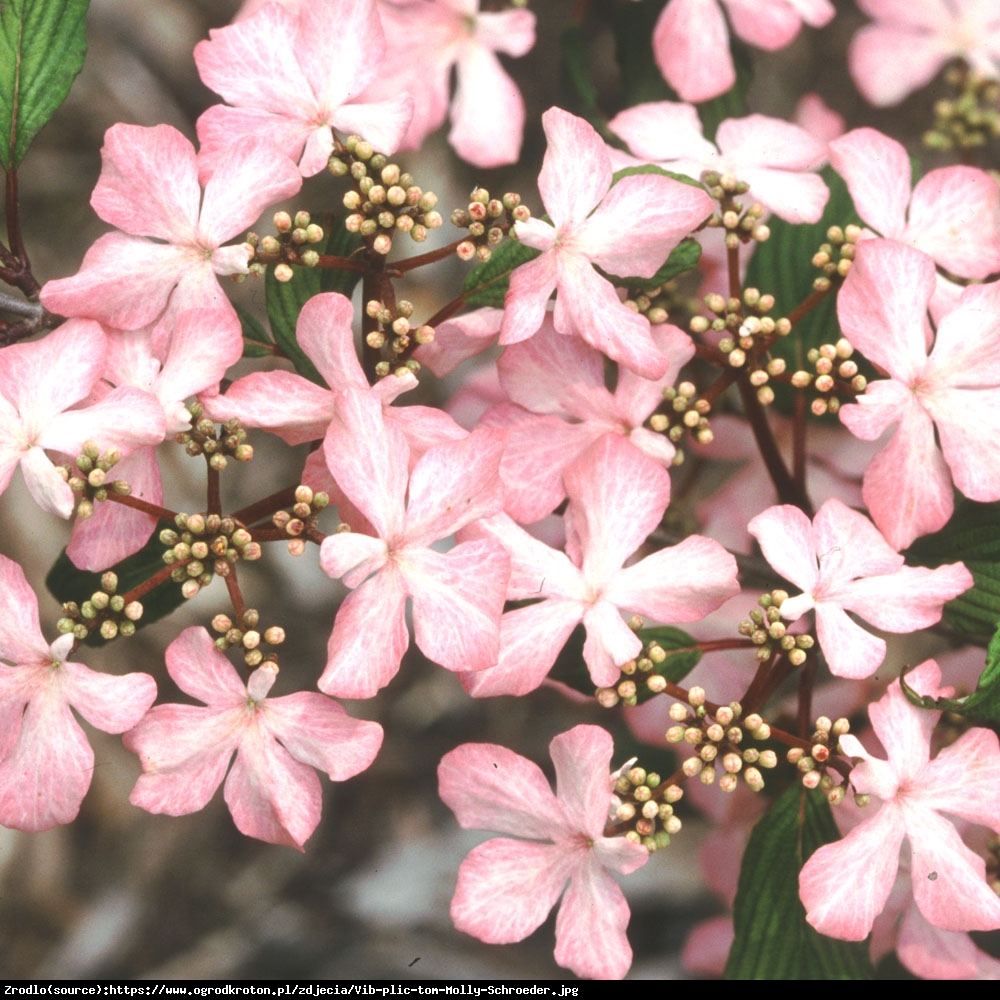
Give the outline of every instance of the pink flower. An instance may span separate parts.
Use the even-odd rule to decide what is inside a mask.
[[[881,807],[843,839],[819,848],[807,861],[800,875],[800,894],[810,924],[823,934],[847,940],[863,940],[887,902],[900,864],[900,849],[904,838],[910,843],[912,888],[917,907],[929,924],[947,931],[991,930],[1000,927],[1000,900],[986,882],[984,860],[965,846],[955,826],[940,814],[947,813],[1000,832],[1000,745],[995,734],[983,728],[972,728],[930,760],[930,736],[941,714],[916,708],[906,698],[897,679],[869,712],[873,727],[889,758],[874,758],[852,734],[840,738],[841,751],[861,761],[850,773],[855,790],[881,800]],[[928,660],[906,676],[907,684],[923,696],[940,697],[952,689],[939,689],[940,672],[934,660]]]
[[[233,308],[218,284],[217,275],[247,274],[250,251],[245,245],[223,246],[223,242],[247,230],[264,209],[298,192],[302,180],[293,163],[268,142],[248,137],[226,156],[201,196],[198,178],[200,160],[189,141],[170,125],[148,128],[119,124],[108,130],[102,152],[102,171],[90,203],[101,218],[123,231],[102,236],[87,252],[78,275],[46,283],[41,293],[42,304],[51,311],[65,316],[85,316],[119,328],[133,330],[151,324],[170,302],[174,309]]]
[[[20,465],[30,495],[42,509],[67,519],[73,511],[75,497],[45,451],[53,451],[75,458],[89,439],[103,450],[113,446],[122,449],[159,443],[164,437],[164,412],[151,394],[126,386],[107,393],[95,405],[71,409],[86,398],[104,371],[108,339],[98,324],[87,320],[71,320],[42,340],[8,346],[0,351],[0,494],[8,487],[16,467]]]
[[[210,40],[198,43],[193,54],[202,80],[232,106],[215,105],[198,119],[198,135],[203,148],[202,172],[214,173],[230,146],[266,139],[297,161],[303,176],[313,176],[325,168],[334,146],[334,128],[344,135],[358,133],[383,153],[395,152],[412,116],[412,100],[405,93],[377,103],[357,103],[356,98],[376,77],[385,55],[385,42],[374,0],[338,0],[332,3],[304,3],[291,10],[274,2],[235,24],[210,31]]]
[[[1000,73],[1000,7],[982,0],[858,0],[858,7],[875,22],[860,29],[853,38],[848,53],[850,73],[861,94],[871,103],[880,106],[896,104],[913,91],[928,84],[951,59],[962,58],[980,75],[995,79]]]
[[[583,655],[595,686],[609,686],[618,679],[621,665],[638,655],[643,644],[622,618],[622,612],[636,613],[660,622],[678,623],[699,620],[738,591],[736,561],[713,540],[693,535],[677,545],[659,550],[629,566],[624,565],[661,521],[670,493],[669,473],[617,434],[605,434],[566,470],[564,477],[568,498],[566,553],[556,551],[529,535],[506,516],[488,519],[470,527],[463,537],[493,537],[510,552],[512,572],[507,599],[537,601],[504,614],[499,664],[490,671],[463,675],[463,682],[475,697],[527,693],[541,684],[573,629],[582,622],[587,632]]]
[[[818,221],[830,195],[824,181],[813,172],[826,163],[827,145],[797,125],[760,115],[724,120],[717,130],[715,144],[705,139],[695,107],[671,102],[656,102],[628,108],[611,120],[608,127],[627,143],[634,156],[612,151],[612,163],[616,168],[648,162],[698,179],[705,170],[730,175],[750,185],[745,201],[755,200],[785,220],[795,223]]]
[[[671,0],[661,15],[653,34],[653,48],[656,62],[667,81],[683,100],[698,103],[712,99],[730,90],[737,80],[729,48],[729,35],[723,9],[716,0]],[[722,0],[735,34],[749,44],[767,51],[775,51],[790,44],[804,23],[814,27],[822,27],[834,17],[835,9],[829,0]]]
[[[662,376],[670,363],[653,342],[648,320],[623,305],[610,282],[595,272],[594,265],[621,277],[651,278],[667,259],[672,248],[711,214],[713,203],[704,191],[660,175],[629,176],[612,186],[612,168],[607,148],[590,124],[556,107],[543,114],[543,125],[549,143],[538,182],[540,194],[553,224],[535,218],[516,224],[516,233],[523,244],[542,251],[541,256],[513,270],[506,298],[500,341],[504,345],[526,340],[541,327],[550,294],[558,292],[553,320],[559,333],[576,333],[602,353],[648,379]]]
[[[153,813],[185,815],[202,809],[225,779],[225,800],[240,832],[268,842],[302,848],[319,823],[322,801],[321,785],[313,768],[321,769],[334,781],[343,781],[365,770],[376,757],[384,735],[378,723],[351,719],[338,704],[320,694],[301,692],[278,698],[267,698],[278,673],[277,664],[267,661],[244,682],[204,628],[187,628],[166,650],[167,672],[184,692],[206,703],[204,707],[178,704],[157,706],[123,738],[127,748],[139,756],[144,770],[130,796],[130,802]]]
[[[874,129],[862,128],[847,133],[829,143],[831,165],[844,178],[856,208],[862,219],[882,236],[904,242],[928,254],[940,266],[961,277],[983,279],[1000,269],[1000,188],[989,174],[973,167],[958,165],[930,171],[911,189],[911,163],[904,146]]]
[[[1000,285],[995,283],[966,287],[954,309],[939,318],[932,349],[927,307],[935,288],[935,267],[929,256],[890,240],[867,240],[859,243],[853,266],[838,297],[838,316],[845,337],[889,378],[872,381],[855,404],[840,407],[841,421],[858,437],[873,441],[894,423],[899,427],[889,443],[874,459],[864,476],[863,497],[878,528],[894,548],[903,549],[918,537],[944,527],[953,512],[953,483],[969,498],[980,502],[1000,499],[1000,309]]]
[[[526,9],[480,12],[480,0],[383,0],[379,8],[390,54],[370,94],[391,95],[407,89],[414,99],[414,116],[402,145],[413,150],[444,122],[449,110],[449,93],[452,69],[456,70],[457,86],[451,105],[452,126],[448,139],[458,156],[479,167],[492,168],[516,162],[520,154],[525,118],[524,101],[516,84],[504,70],[496,53],[521,57],[535,45],[535,15]]]
[[[747,528],[757,539],[768,562],[779,574],[805,592],[785,600],[781,606],[782,617],[794,622],[809,610],[816,611],[817,638],[833,675],[858,679],[870,676],[884,660],[886,643],[848,618],[848,610],[881,629],[904,634],[939,622],[944,604],[973,585],[973,578],[961,562],[933,569],[904,566],[904,558],[890,547],[869,520],[833,497],[821,506],[811,524],[804,512],[791,505],[772,507],[752,519]]]
[[[370,393],[348,388],[338,403],[339,418],[331,424],[323,446],[327,464],[342,491],[377,533],[373,536],[356,531],[330,533],[322,543],[320,561],[327,574],[355,588],[340,607],[328,645],[328,661],[318,686],[339,697],[371,697],[392,679],[409,644],[405,613],[407,597],[412,598],[416,644],[432,660],[451,670],[483,670],[496,664],[499,647],[499,625],[509,573],[509,561],[500,544],[487,540],[463,543],[443,553],[431,547],[476,519],[498,512],[503,498],[498,469],[504,441],[504,433],[487,429],[428,449],[408,473],[410,451],[398,426],[385,422],[379,401]]]
[[[440,795],[464,828],[491,829],[526,839],[495,838],[474,849],[462,863],[450,911],[455,927],[490,944],[519,942],[536,930],[563,895],[556,923],[555,961],[583,978],[621,979],[630,968],[632,954],[625,932],[629,917],[628,903],[608,870],[629,875],[648,861],[646,849],[621,837],[604,836],[612,801],[610,766],[613,748],[611,735],[597,726],[581,725],[554,738],[549,746],[558,784],[555,796],[538,766],[504,747],[488,744],[465,744],[445,755],[438,768]]]
[[[138,672],[119,677],[101,674],[66,659],[75,643],[72,635],[62,635],[50,646],[44,640],[39,625],[37,600],[18,564],[0,555],[0,616],[5,624],[0,634],[0,657],[14,666],[0,665],[0,825],[33,833],[74,821],[90,784],[94,766],[94,753],[73,713],[74,709],[96,728],[108,733],[121,733],[138,723],[156,698],[156,684],[150,676]]]

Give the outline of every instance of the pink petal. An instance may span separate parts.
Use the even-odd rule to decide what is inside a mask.
[[[430,659],[453,671],[476,671],[496,666],[500,645],[500,624],[509,573],[509,557],[497,543],[487,540],[462,543],[443,555],[430,549],[408,550],[400,562],[400,568],[413,601],[414,634],[417,645]]]
[[[548,145],[538,181],[539,192],[546,209],[557,229],[567,224],[583,222],[611,187],[612,171],[607,148],[591,125],[586,121],[554,106],[543,114],[542,121]]]
[[[839,605],[828,603],[816,603],[817,638],[831,671],[835,676],[856,679],[862,679],[871,676],[884,661],[887,643],[853,621]]]
[[[906,213],[910,195],[911,162],[903,146],[895,140],[871,128],[859,128],[851,131],[829,143],[830,164],[845,180],[857,211],[865,222],[884,237],[900,238],[906,226]]]
[[[928,804],[938,811],[959,816],[971,823],[987,826],[992,830],[1000,829],[1000,799],[994,794],[1000,780],[1000,748],[996,734],[984,728],[974,728],[962,734],[956,742],[942,749],[920,774],[921,785]]]
[[[166,660],[168,673],[182,691],[212,707],[226,709],[244,704],[247,696],[246,688],[229,659],[215,647],[212,637],[203,627],[189,627],[167,647]]]
[[[569,824],[595,840],[601,838],[608,818],[608,811],[611,799],[611,782],[609,778],[614,747],[610,734],[599,726],[580,725],[555,737],[550,744],[550,755],[555,768],[557,796],[565,812]]]
[[[481,45],[468,45],[461,53],[458,61],[457,86],[451,112],[452,126],[449,135],[449,142],[461,158],[478,167],[493,168],[515,163],[519,157],[523,136],[525,116],[524,102],[516,84],[503,69],[495,54]]]
[[[394,677],[409,643],[405,614],[406,591],[403,576],[391,561],[376,575],[349,594],[339,609],[327,647],[327,664],[317,684],[323,692],[336,697],[351,698],[372,697]],[[372,643],[372,635],[378,635],[378,642]]]
[[[844,940],[861,941],[868,936],[875,918],[883,909],[889,897],[899,864],[899,852],[904,834],[903,821],[898,807],[886,804],[873,816],[855,828],[842,840],[819,847],[806,862],[799,876],[800,897],[807,912],[807,921],[821,933]]]
[[[881,107],[897,104],[911,92],[928,84],[953,54],[936,35],[923,33],[890,23],[867,25],[855,33],[848,50],[848,63],[851,76],[862,95],[872,104]],[[901,52],[905,52],[906,59],[899,58]]]
[[[608,600],[598,600],[586,609],[583,618],[586,633],[583,654],[592,682],[599,687],[609,687],[615,683],[620,675],[621,665],[637,657],[642,649],[642,642],[623,620],[619,608]]]
[[[573,860],[556,845],[498,839],[494,839],[475,848],[464,860],[459,870],[457,887],[451,906],[451,918],[457,929],[493,945],[521,941],[542,924],[557,901],[573,870]]]
[[[811,593],[816,585],[819,574],[816,558],[817,548],[809,518],[798,508],[790,505],[782,505],[769,508],[756,516],[748,523],[748,531],[757,539],[766,560],[777,573],[807,593]]]
[[[508,290],[504,300],[504,313],[500,331],[500,343],[504,345],[520,342],[532,336],[542,324],[545,316],[548,299],[556,288],[557,274],[556,255],[547,251],[539,257],[519,266],[511,273]],[[518,228],[524,223],[517,223]]]
[[[157,695],[156,684],[152,677],[143,673],[132,673],[122,676],[102,674],[76,663],[64,662],[59,667],[59,686],[68,703],[94,727],[108,733],[121,733],[136,726],[152,705]]]
[[[20,565],[0,554],[0,616],[6,624],[0,632],[0,657],[15,664],[42,663],[50,659],[49,648],[40,630],[37,599]]]
[[[459,746],[445,755],[438,766],[439,795],[454,813],[459,824],[465,829],[487,829],[529,838],[551,840],[568,834],[567,824],[562,817],[562,810],[540,768],[531,761],[502,746],[470,743]]]
[[[729,36],[724,17],[716,0],[672,0],[663,11],[654,30],[653,49],[657,64],[667,81],[684,101],[698,103],[709,100],[726,92],[735,84],[736,76],[729,50]]]

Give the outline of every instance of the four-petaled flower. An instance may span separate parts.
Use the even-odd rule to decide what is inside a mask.
[[[204,706],[176,704],[159,705],[123,737],[126,748],[139,755],[144,770],[129,798],[134,804],[151,812],[179,816],[203,809],[225,778],[225,799],[238,829],[248,836],[301,849],[320,821],[322,790],[314,768],[341,782],[367,769],[377,755],[384,734],[377,723],[350,718],[336,702],[318,693],[300,692],[277,698],[267,698],[279,672],[276,663],[265,661],[244,683],[227,657],[216,648],[207,630],[194,626],[185,630],[166,650],[167,672],[184,692],[205,702]]]
[[[622,837],[604,836],[612,801],[610,766],[613,749],[611,736],[599,726],[581,725],[552,739],[550,753],[556,772],[557,792],[554,796],[539,766],[504,747],[490,744],[464,744],[444,756],[438,769],[440,795],[464,828],[497,830],[523,839],[495,838],[474,849],[462,863],[450,912],[457,928],[488,943],[513,943],[524,939],[540,926],[562,895],[556,926],[555,961],[583,978],[622,979],[631,964],[631,950],[625,932],[629,917],[628,903],[609,871],[630,874],[648,861],[647,849]]]
[[[871,634],[848,617],[848,610],[885,631],[904,633],[930,626],[940,620],[944,603],[973,586],[972,576],[961,562],[932,569],[904,566],[904,557],[891,548],[869,520],[833,497],[824,503],[812,522],[799,508],[787,505],[769,508],[749,521],[748,530],[756,538],[767,561],[780,574],[805,592],[782,602],[781,616],[793,622],[810,610],[815,610],[818,641],[833,674],[858,680],[872,675],[885,658],[886,641]]]
[[[881,700],[868,709],[874,730],[889,756],[886,761],[870,754],[856,737],[848,734],[839,738],[842,752],[861,761],[850,774],[855,791],[881,799],[882,806],[841,840],[822,846],[808,859],[800,875],[800,894],[810,924],[823,934],[847,940],[863,940],[888,901],[900,862],[900,850],[905,837],[911,848],[910,872],[916,905],[928,923],[948,931],[991,930],[1000,927],[1000,900],[987,883],[985,862],[965,845],[954,825],[940,814],[945,812],[1000,833],[1000,745],[993,731],[973,727],[930,760],[930,739],[941,713],[912,706],[896,679]],[[930,659],[905,676],[907,684],[921,696],[946,697],[952,689],[939,689],[941,677],[937,664]]]

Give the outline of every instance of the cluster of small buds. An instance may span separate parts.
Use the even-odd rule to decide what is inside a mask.
[[[664,402],[648,421],[650,428],[659,433],[665,433],[671,442],[678,443],[687,431],[701,444],[709,444],[713,439],[713,433],[709,425],[708,415],[711,410],[711,403],[706,399],[699,397],[697,388],[691,381],[681,381],[677,386],[664,388],[663,393]],[[683,452],[679,450],[675,453],[673,464],[678,465],[683,461]]]
[[[776,589],[757,598],[759,607],[752,610],[747,618],[740,622],[737,629],[740,634],[751,639],[757,648],[755,652],[758,661],[766,662],[779,652],[783,652],[793,666],[801,666],[806,660],[807,652],[816,642],[811,634],[791,634],[787,632],[787,626],[781,615],[780,607],[789,595],[785,590]]]
[[[253,447],[246,441],[247,435],[237,418],[229,419],[217,429],[215,423],[203,415],[203,407],[196,402],[190,407],[191,415],[191,430],[177,434],[174,439],[185,446],[186,453],[191,456],[205,455],[211,467],[218,472],[226,468],[229,456],[240,462],[247,462],[253,459]]]
[[[72,633],[75,638],[82,641],[96,628],[103,639],[110,640],[120,636],[132,636],[136,630],[136,623],[143,615],[143,605],[137,600],[126,602],[124,596],[117,593],[118,577],[114,572],[108,571],[101,575],[100,589],[80,604],[69,602],[63,603],[63,616],[57,621],[57,629],[63,634]]]
[[[414,183],[413,177],[381,153],[375,152],[371,144],[353,134],[343,144],[337,143],[328,163],[328,169],[334,176],[352,178],[355,186],[344,194],[343,203],[349,213],[345,220],[346,230],[358,233],[367,239],[372,250],[386,256],[391,250],[394,233],[407,233],[416,243],[425,241],[429,230],[440,227],[443,221],[440,213],[436,211],[437,197],[433,192],[425,192]]]
[[[696,316],[689,323],[693,333],[701,336],[710,330],[721,335],[716,345],[731,368],[744,371],[761,404],[770,405],[774,400],[774,391],[769,383],[771,379],[782,376],[787,368],[783,359],[770,357],[766,349],[777,339],[788,335],[793,327],[787,317],[773,317],[768,315],[775,307],[774,295],[761,293],[757,288],[749,287],[743,290],[741,299],[725,297],[717,293],[708,294],[704,300],[705,306],[714,317]]]
[[[457,245],[456,254],[464,261],[476,260],[480,262],[488,262],[493,251],[501,244],[515,222],[530,220],[530,210],[521,203],[520,194],[506,193],[499,199],[491,197],[489,191],[483,188],[476,188],[471,194],[467,208],[454,210],[451,214],[451,221],[456,227],[468,230],[469,236]]]
[[[817,291],[827,292],[832,286],[835,280],[845,278],[849,272],[855,256],[857,242],[863,232],[860,226],[852,224],[845,227],[831,226],[827,231],[827,242],[822,244],[812,258],[812,265],[824,273],[813,280],[813,288]]]
[[[815,371],[799,370],[791,375],[790,381],[793,386],[800,389],[810,388],[821,394],[810,403],[811,412],[817,416],[836,413],[840,406],[842,394],[850,399],[864,392],[867,386],[867,380],[858,370],[858,365],[852,358],[855,349],[846,338],[840,338],[836,344],[824,344],[807,351],[807,360]]]
[[[84,443],[82,453],[76,458],[73,466],[60,466],[60,474],[65,478],[74,494],[80,498],[77,507],[77,516],[82,519],[92,516],[95,503],[106,501],[109,491],[122,495],[130,495],[131,487],[125,480],[109,480],[108,473],[123,458],[120,450],[112,448],[102,453],[97,444],[88,441]]]
[[[836,783],[832,774],[827,772],[827,765],[832,755],[839,752],[838,739],[849,731],[850,725],[846,718],[840,718],[835,721],[820,716],[816,721],[809,751],[799,746],[788,750],[786,756],[789,763],[795,765],[801,777],[802,784],[809,789],[820,788],[825,794],[831,805],[836,805],[844,799],[846,792],[844,782]]]
[[[261,274],[268,263],[272,264],[275,278],[282,282],[290,281],[294,274],[293,263],[308,267],[316,267],[320,259],[319,252],[310,246],[321,243],[326,237],[322,227],[312,221],[308,211],[299,211],[292,217],[287,211],[279,211],[272,217],[277,236],[260,237],[257,233],[248,233],[245,245],[251,250],[250,273]]]
[[[632,707],[638,704],[642,684],[650,694],[657,694],[665,690],[666,680],[655,670],[667,660],[668,654],[657,641],[651,640],[645,644],[642,655],[636,659],[630,660],[621,666],[621,676],[615,687],[600,688],[596,690],[595,696],[601,707],[612,708],[620,703],[628,707]],[[629,629],[637,633],[644,628],[644,622],[640,615],[633,615],[628,622]]]
[[[748,193],[750,185],[730,174],[723,174],[713,170],[703,171],[700,178],[712,198],[719,202],[720,208],[707,222],[707,226],[726,229],[725,242],[727,249],[733,250],[750,241],[765,242],[770,236],[769,227],[761,221],[766,211],[760,203],[753,203],[746,208],[739,199]]]
[[[239,559],[250,561],[260,559],[262,552],[260,544],[254,541],[249,531],[233,518],[216,514],[191,514],[179,513],[175,518],[176,529],[165,529],[160,532],[159,539],[166,549],[162,556],[163,562],[173,567],[171,575],[173,580],[181,585],[183,596],[190,599],[211,582],[213,575],[225,576],[229,574],[231,565]]]
[[[671,836],[679,832],[682,826],[680,818],[674,814],[674,806],[683,796],[683,789],[675,784],[663,786],[660,775],[639,766],[630,766],[618,775],[615,781],[609,818],[610,822],[616,827],[623,825],[628,827],[625,838],[644,847],[651,853],[670,844]]]
[[[669,281],[660,285],[647,288],[628,289],[624,305],[647,318],[652,325],[659,325],[668,322],[670,309],[676,307],[679,301],[678,283],[674,281]]]
[[[742,779],[752,791],[758,792],[765,786],[761,769],[773,769],[778,763],[777,754],[772,749],[740,746],[748,735],[757,741],[767,741],[771,734],[770,726],[760,715],[753,713],[741,720],[742,706],[737,702],[716,707],[710,711],[704,689],[693,686],[688,693],[687,704],[679,700],[671,705],[669,712],[671,718],[676,724],[668,729],[665,735],[667,743],[673,745],[685,744],[694,748],[694,754],[683,762],[682,771],[688,779],[698,778],[705,785],[717,784],[723,792],[734,792]]]
[[[923,135],[923,144],[932,149],[946,151],[979,148],[1000,137],[1000,81],[982,76],[964,65],[951,67],[944,75],[945,82],[953,89],[953,96],[936,101],[934,105],[934,126]]]
[[[394,365],[392,361],[379,362],[376,373],[381,377],[394,373],[400,375],[410,372],[417,373],[420,369],[419,363],[411,358],[402,360],[406,353],[417,346],[433,342],[435,333],[434,328],[428,324],[413,326],[411,321],[414,310],[413,304],[406,300],[397,301],[394,308],[373,298],[365,304],[365,314],[379,325],[365,334],[365,340],[368,347],[378,351],[386,350],[401,363]]]
[[[284,629],[275,625],[262,630],[259,626],[260,616],[257,609],[246,609],[236,623],[226,614],[218,614],[211,620],[212,629],[219,635],[215,640],[215,647],[223,652],[236,647],[242,649],[245,663],[253,670],[266,660],[276,660],[276,653],[265,654],[260,647],[262,643],[272,646],[278,646],[284,642],[286,633]]]
[[[314,492],[309,486],[302,484],[295,489],[295,502],[290,511],[282,510],[275,513],[272,518],[272,524],[289,537],[288,548],[290,555],[299,556],[304,553],[306,542],[302,536],[321,511],[329,505],[329,495],[324,492]]]

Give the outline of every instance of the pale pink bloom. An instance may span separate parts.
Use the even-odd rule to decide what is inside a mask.
[[[894,239],[923,251],[940,266],[960,277],[983,279],[1000,269],[1000,188],[994,178],[981,169],[960,165],[930,171],[911,189],[911,162],[903,145],[872,128],[860,128],[839,137],[830,144],[830,161],[836,171],[844,178],[857,211],[865,223],[883,237]]]
[[[893,424],[899,425],[889,444],[877,455],[864,475],[863,497],[878,528],[894,547],[902,550],[918,537],[944,527],[953,512],[953,483],[969,498],[980,502],[1000,499],[1000,312],[1000,284],[973,285],[963,291],[956,307],[940,318],[929,354],[927,346],[932,338],[926,310],[935,288],[935,263],[924,254],[891,240],[866,240],[858,245],[855,260],[838,298],[838,314],[844,337],[890,378],[873,380],[855,404],[840,407],[841,420],[855,436],[872,441]]]
[[[520,154],[525,118],[524,101],[517,86],[503,68],[496,53],[517,57],[525,55],[535,43],[535,15],[526,9],[480,12],[480,0],[382,0],[379,9],[389,51],[383,70],[367,94],[388,96],[408,90],[414,101],[414,115],[401,147],[416,150],[430,133],[442,125],[450,109],[452,124],[448,139],[458,156],[479,167],[492,168],[516,162]],[[453,67],[457,82],[454,98],[448,99]]]
[[[157,697],[154,678],[138,672],[119,677],[97,673],[82,665],[67,661],[75,641],[71,635],[62,635],[50,646],[43,637],[39,625],[37,600],[19,565],[0,555],[0,616],[5,624],[0,633],[0,657],[13,665],[0,664],[0,825],[35,832],[74,821],[90,784],[95,762],[94,753],[73,713],[78,712],[94,727],[107,733],[121,733],[138,723]]]
[[[705,138],[695,107],[672,102],[656,102],[628,108],[609,121],[609,128],[622,138],[634,156],[612,150],[612,162],[616,169],[647,162],[698,179],[705,170],[731,176],[750,185],[748,194],[740,199],[748,204],[755,200],[785,220],[794,223],[818,221],[830,195],[824,181],[813,172],[826,163],[826,145],[800,127],[781,120],[760,115],[725,120],[719,125],[714,144]]]
[[[838,500],[830,499],[820,508],[812,522],[799,508],[789,505],[772,507],[752,519],[747,528],[758,541],[765,557],[775,571],[804,592],[781,604],[782,617],[794,622],[811,609],[816,613],[817,639],[833,675],[859,679],[872,675],[885,658],[886,642],[870,633],[848,617],[848,610],[881,630],[897,633],[912,632],[939,622],[944,604],[972,586],[973,578],[961,562],[932,569],[904,566],[904,557],[890,547],[870,521]]]
[[[671,0],[662,13],[653,34],[653,48],[656,62],[667,81],[683,100],[698,103],[712,99],[730,90],[736,82],[736,75],[729,49],[729,33],[726,21],[727,14],[735,34],[746,43],[767,51],[774,51],[785,47],[796,37],[803,23],[813,27],[822,27],[834,17],[835,9],[830,0],[721,0],[723,6],[716,0]]]
[[[210,40],[198,43],[193,54],[202,80],[231,106],[215,105],[199,118],[196,129],[204,151],[200,165],[204,175],[215,172],[229,147],[266,138],[298,163],[303,176],[313,176],[325,168],[334,147],[334,129],[343,137],[358,133],[383,153],[395,152],[413,115],[410,96],[398,93],[393,99],[369,104],[356,99],[377,76],[385,55],[385,42],[374,0],[341,0],[296,5],[294,11],[274,2],[232,25],[210,31]]]
[[[243,682],[229,659],[218,650],[206,629],[191,626],[166,649],[167,670],[180,689],[205,705],[166,704],[157,706],[123,738],[127,748],[139,756],[144,770],[129,798],[132,803],[151,812],[179,816],[202,810],[225,779],[224,797],[238,829],[246,835],[272,843],[290,845],[300,850],[319,824],[323,794],[314,767],[336,781],[343,781],[369,768],[382,743],[382,729],[377,723],[351,719],[338,704],[320,694],[301,692],[278,698],[267,697],[278,675],[278,665],[268,660]]]
[[[875,22],[860,29],[853,38],[847,55],[850,73],[861,94],[874,105],[886,106],[898,103],[909,94],[931,82],[938,72],[952,59],[961,58],[979,75],[994,79],[1000,76],[1000,8],[990,0],[858,0],[858,7]]]
[[[500,333],[503,310],[491,307],[483,307],[438,324],[434,330],[434,339],[431,343],[419,346],[414,353],[414,358],[440,378],[450,373],[465,361],[480,354],[496,343]]]
[[[409,644],[405,613],[407,597],[412,598],[415,639],[422,652],[449,670],[483,670],[496,664],[499,647],[499,625],[509,573],[509,559],[500,545],[488,540],[463,543],[443,553],[432,547],[474,520],[498,512],[502,499],[498,469],[504,441],[502,432],[486,430],[428,449],[408,474],[409,450],[399,427],[384,421],[380,404],[370,393],[347,389],[338,404],[339,418],[331,424],[323,446],[327,463],[340,488],[373,528],[375,536],[354,531],[329,534],[322,543],[320,560],[325,572],[354,589],[339,609],[328,645],[328,662],[319,683],[321,690],[343,697],[371,697],[392,679]]]
[[[919,911],[932,926],[948,931],[991,930],[1000,927],[1000,900],[987,884],[984,860],[965,845],[954,824],[941,815],[947,813],[1000,833],[1000,745],[995,734],[983,728],[972,728],[930,760],[930,738],[941,712],[921,710],[909,702],[898,681],[893,681],[884,697],[868,709],[874,730],[887,754],[887,761],[871,755],[853,734],[840,737],[841,752],[861,761],[850,774],[854,789],[882,802],[867,807],[874,813],[840,841],[822,846],[808,859],[800,875],[800,894],[810,924],[823,934],[847,940],[864,940],[889,899],[900,863],[900,850],[905,838],[909,842],[912,891]],[[940,670],[930,659],[905,676],[907,684],[922,696],[947,696],[952,689],[940,689]]]
[[[550,295],[557,290],[554,323],[559,333],[575,333],[598,350],[633,371],[648,378],[660,378],[670,365],[652,339],[648,320],[622,304],[612,284],[596,272],[595,265],[619,277],[651,278],[667,259],[674,246],[710,216],[714,204],[704,191],[660,175],[628,176],[612,187],[613,172],[607,148],[590,124],[558,108],[550,108],[542,117],[548,145],[538,183],[541,197],[553,223],[534,218],[515,225],[521,243],[542,251],[541,256],[512,271],[499,343],[506,345],[530,338],[542,324]]]
[[[152,324],[169,303],[177,313],[185,309],[232,308],[218,283],[218,275],[247,274],[250,249],[245,245],[223,246],[224,242],[244,232],[266,208],[298,192],[302,180],[293,163],[268,142],[251,138],[233,147],[201,194],[198,177],[200,158],[189,141],[170,125],[149,128],[120,124],[108,129],[102,151],[102,171],[90,203],[101,218],[123,231],[102,236],[88,251],[79,272],[73,277],[48,282],[41,291],[42,304],[51,311],[65,316],[85,316],[118,328],[132,330]]]
[[[527,341],[507,347],[498,364],[500,382],[510,402],[490,409],[479,425],[508,428],[507,447],[500,467],[505,489],[504,508],[519,524],[537,521],[555,509],[564,498],[563,471],[598,437],[608,433],[621,435],[642,452],[668,469],[675,454],[675,448],[664,434],[651,431],[643,425],[663,402],[663,391],[677,380],[681,369],[695,353],[690,337],[674,325],[664,324],[651,327],[652,340],[671,364],[661,379],[646,379],[626,369],[620,370],[614,393],[605,388],[604,356],[577,337],[557,334],[548,315],[537,334]]]
[[[93,405],[71,409],[86,398],[104,371],[108,338],[97,323],[86,320],[71,320],[41,340],[9,346],[0,350],[0,494],[6,489],[19,464],[32,499],[44,510],[67,519],[72,513],[76,498],[46,452],[51,450],[72,459],[81,453],[85,442],[94,441],[103,451],[113,446],[127,452],[129,448],[159,443],[165,434],[162,408],[149,393],[130,387],[115,388]]]
[[[670,496],[669,473],[617,434],[605,434],[566,469],[564,476],[568,498],[566,553],[555,551],[503,516],[473,524],[462,537],[486,537],[498,540],[510,553],[512,570],[507,599],[537,601],[503,615],[499,664],[490,671],[462,676],[463,683],[475,697],[527,693],[541,684],[573,629],[582,622],[587,632],[583,655],[595,686],[609,686],[618,679],[621,665],[638,655],[643,645],[621,615],[635,613],[658,622],[677,623],[699,620],[738,591],[736,561],[713,540],[693,535],[677,545],[660,549],[628,567],[624,565],[661,521]]]
[[[539,766],[506,748],[490,744],[465,744],[445,755],[438,768],[439,794],[464,828],[496,830],[522,839],[496,838],[478,846],[463,861],[450,911],[456,928],[492,945],[522,941],[542,924],[562,896],[556,924],[555,961],[584,979],[620,979],[627,973],[633,956],[625,933],[629,917],[628,904],[610,872],[629,874],[647,863],[648,851],[622,837],[604,836],[612,803],[612,737],[600,727],[581,725],[552,739],[550,750],[558,785],[554,796]]]

